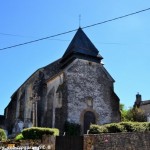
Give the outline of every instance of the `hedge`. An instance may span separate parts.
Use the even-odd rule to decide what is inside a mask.
[[[0,141],[8,139],[7,138],[5,131],[2,129],[0,129]]]
[[[42,139],[42,136],[45,135],[51,135],[58,136],[59,134],[59,130],[55,128],[48,128],[34,127],[30,127],[32,128],[27,128],[23,130],[20,134],[17,135],[15,139],[17,140],[26,139]]]
[[[91,124],[89,133],[92,134],[107,133],[125,132],[141,132],[150,131],[150,123],[148,122],[122,122],[118,123],[114,123],[102,125],[92,125]]]
[[[17,140],[23,140],[24,138],[22,134],[23,133],[19,133],[15,138],[15,140],[19,141]]]

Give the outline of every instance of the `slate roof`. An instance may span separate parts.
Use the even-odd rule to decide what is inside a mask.
[[[65,65],[70,62],[76,58],[87,59],[96,62],[100,63],[100,60],[103,59],[101,55],[99,55],[99,51],[97,49],[90,40],[87,36],[83,31],[81,28],[79,28],[76,33],[68,47],[64,54],[61,58],[50,64],[44,67],[43,66],[44,71],[49,77],[50,78],[56,75],[62,71],[62,67],[65,63]]]
[[[150,104],[150,100],[144,100],[146,101],[141,101],[140,105],[145,105]]]
[[[51,77],[55,76],[62,71],[60,61],[62,59],[59,59],[50,64],[42,68],[45,74],[45,76],[46,74],[48,78],[53,78]]]
[[[83,31],[81,28],[79,28],[76,33],[68,47],[64,54],[62,58],[61,63],[65,63],[66,62],[70,59],[73,58],[71,59],[78,58],[85,59],[96,62],[100,63],[100,60],[104,58],[100,55],[99,56],[99,51],[97,49],[87,36]]]

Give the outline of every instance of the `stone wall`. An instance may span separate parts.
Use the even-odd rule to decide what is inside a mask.
[[[56,137],[52,136],[45,135],[41,138],[43,139],[31,140],[22,140],[18,141],[14,140],[2,141],[0,141],[0,149],[30,149],[41,150],[39,149],[47,150],[47,149],[51,150],[55,150],[55,141]]]
[[[111,133],[96,135],[84,135],[84,150],[149,150],[150,148],[150,140],[149,142],[150,136],[150,132],[141,133],[139,132],[137,133]]]
[[[64,79],[63,75],[64,77],[63,73],[61,73],[54,78],[48,81],[47,82],[47,92],[46,99],[43,99],[44,106],[44,118],[45,122],[43,122],[43,126],[52,127],[54,127],[60,129],[62,132],[62,126],[64,126],[64,120],[67,120],[66,119],[66,115],[67,111],[66,104],[66,88]],[[65,119],[64,118],[65,116]]]
[[[15,124],[16,118],[16,113],[17,99],[17,93],[15,93],[12,99],[8,105],[5,109],[5,127],[8,132],[8,134],[12,133],[13,125]]]
[[[31,95],[32,97],[32,92],[31,87],[34,85],[32,85],[37,78],[39,74],[39,71],[36,71],[35,73],[22,84],[11,97],[11,100],[8,105],[5,109],[5,115],[4,113],[5,119],[5,127],[8,132],[8,134],[12,134],[15,124],[18,119],[24,122],[29,119],[31,122],[31,115],[32,103],[30,99]]]
[[[61,107],[57,107],[55,111],[56,115],[55,113],[55,128],[58,128],[60,131],[60,135],[63,135],[64,133],[64,125],[67,119],[68,114],[67,109],[68,109],[67,106],[68,101],[67,100],[67,90],[66,81],[64,81],[64,82],[61,86],[60,90],[58,91],[62,93],[62,100],[61,98],[62,102],[62,106]]]
[[[102,124],[121,121],[120,120],[119,109],[119,100],[117,96],[115,95],[113,87],[114,80],[112,78],[102,65],[97,63],[86,61],[87,60],[76,59],[71,65],[67,67],[65,72],[66,76],[68,91],[68,121],[74,122],[83,125],[83,120],[84,114],[86,111],[90,111],[94,113],[96,117],[96,124]],[[88,103],[89,99],[91,99],[91,104]]]
[[[84,135],[83,140],[84,145],[83,150],[149,150],[150,148],[150,140],[149,142],[150,136],[150,132],[139,132],[131,133],[127,132],[129,133],[108,133],[97,135]],[[47,135],[43,136],[42,140],[25,140],[19,141],[11,140],[3,142],[0,142],[0,147],[7,147],[11,146],[16,147],[27,147],[25,146],[34,147],[43,147],[43,149],[48,149],[55,150],[57,141],[56,143],[57,138],[53,136],[45,136]],[[68,138],[62,136],[62,145],[68,141]],[[73,144],[69,145],[71,146],[72,150],[76,141],[71,141],[71,139],[69,137],[70,141],[69,142]],[[64,140],[67,139],[66,141]]]

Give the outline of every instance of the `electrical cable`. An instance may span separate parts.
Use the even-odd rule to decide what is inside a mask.
[[[48,39],[54,37],[70,33],[78,30],[79,29],[74,29],[69,31],[68,31],[53,35],[42,38],[41,38],[34,40],[26,42],[19,44],[18,44],[11,46],[5,47],[0,49],[0,51],[16,47],[29,44],[40,41]],[[121,16],[111,19],[97,23],[83,27],[81,28],[83,29],[95,26],[109,22],[124,18],[130,16],[140,13],[150,10],[150,8],[146,8],[148,9],[145,9],[138,11],[128,14]]]

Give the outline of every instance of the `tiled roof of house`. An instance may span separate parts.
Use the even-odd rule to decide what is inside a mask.
[[[140,105],[145,105],[150,104],[150,100],[144,100],[146,101],[141,101]]]

